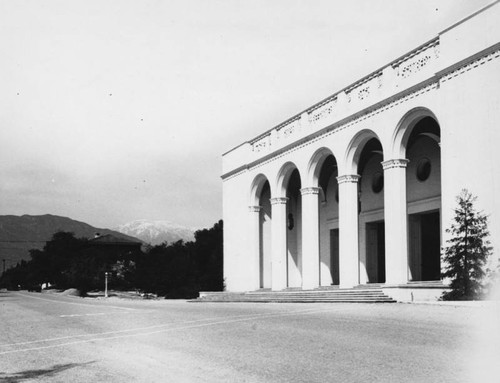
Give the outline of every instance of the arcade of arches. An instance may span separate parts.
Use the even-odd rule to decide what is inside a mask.
[[[281,289],[291,287],[314,288],[320,286],[340,285],[348,287],[360,284],[401,284],[410,281],[440,280],[440,197],[441,193],[440,130],[437,121],[432,116],[425,116],[406,124],[399,136],[404,158],[384,160],[384,152],[380,141],[373,132],[364,132],[352,140],[347,157],[353,162],[343,167],[354,169],[352,173],[340,174],[336,157],[329,149],[321,148],[310,161],[311,184],[304,185],[304,176],[293,163],[288,163],[281,168],[275,180],[259,174],[254,181],[254,205],[250,207],[258,234],[252,237],[257,239],[258,279],[257,288]],[[277,185],[274,196],[270,186],[274,181]]]
[[[272,128],[224,153],[222,160],[224,239],[224,274],[227,291],[238,292],[265,289],[311,289],[330,286],[344,288],[376,286],[398,301],[436,300],[446,288],[447,281],[440,281],[440,250],[450,235],[445,230],[452,222],[457,196],[464,187],[477,197],[478,209],[488,214],[491,246],[500,248],[500,185],[498,174],[500,129],[500,23],[500,2],[495,2],[444,30],[426,42]]]

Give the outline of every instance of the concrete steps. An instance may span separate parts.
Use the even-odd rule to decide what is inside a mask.
[[[260,302],[264,303],[268,302],[291,303],[316,303],[320,302],[329,303],[392,303],[397,302],[383,293],[381,289],[372,288],[368,289],[354,288],[356,289],[343,289],[334,288],[330,289],[302,290],[293,290],[271,291],[261,290],[242,293],[218,292],[200,292],[200,297],[194,302]]]

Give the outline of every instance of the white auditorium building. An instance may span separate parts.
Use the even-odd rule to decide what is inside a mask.
[[[376,285],[398,300],[433,299],[440,295],[440,249],[445,245],[458,195],[464,187],[478,197],[476,207],[489,215],[490,239],[495,250],[500,248],[500,3],[495,2],[443,31],[435,37],[271,129],[225,153],[223,161],[224,274],[227,291],[238,292],[259,290],[312,289],[336,286],[340,289]]]

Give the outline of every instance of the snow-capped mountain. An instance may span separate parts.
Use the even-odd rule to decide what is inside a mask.
[[[118,226],[115,230],[124,234],[133,236],[142,240],[143,241],[152,245],[157,245],[165,242],[172,243],[176,242],[182,239],[186,242],[194,240],[194,230],[178,225],[168,221],[157,220],[155,221],[142,219],[134,221]]]

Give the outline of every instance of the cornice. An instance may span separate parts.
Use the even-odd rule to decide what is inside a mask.
[[[445,82],[472,69],[484,64],[487,62],[500,57],[500,42],[492,46],[481,51],[469,57],[454,64],[443,70],[436,73],[436,74],[440,79],[441,82]]]
[[[286,204],[289,199],[290,198],[284,197],[274,197],[276,198],[271,198],[270,201],[271,205],[275,205]]]
[[[351,175],[344,175],[336,177],[339,185],[345,183],[358,183],[358,182],[361,177],[362,176],[358,175],[353,174]]]
[[[406,168],[409,161],[408,159],[392,159],[385,161],[381,162],[382,166],[384,170],[395,168]]]
[[[318,187],[308,187],[300,189],[301,195],[315,195],[319,194],[320,190],[320,188]]]
[[[226,181],[236,177],[248,171],[249,169],[249,165],[245,165],[238,168],[231,172],[229,172],[221,176],[222,181]]]

